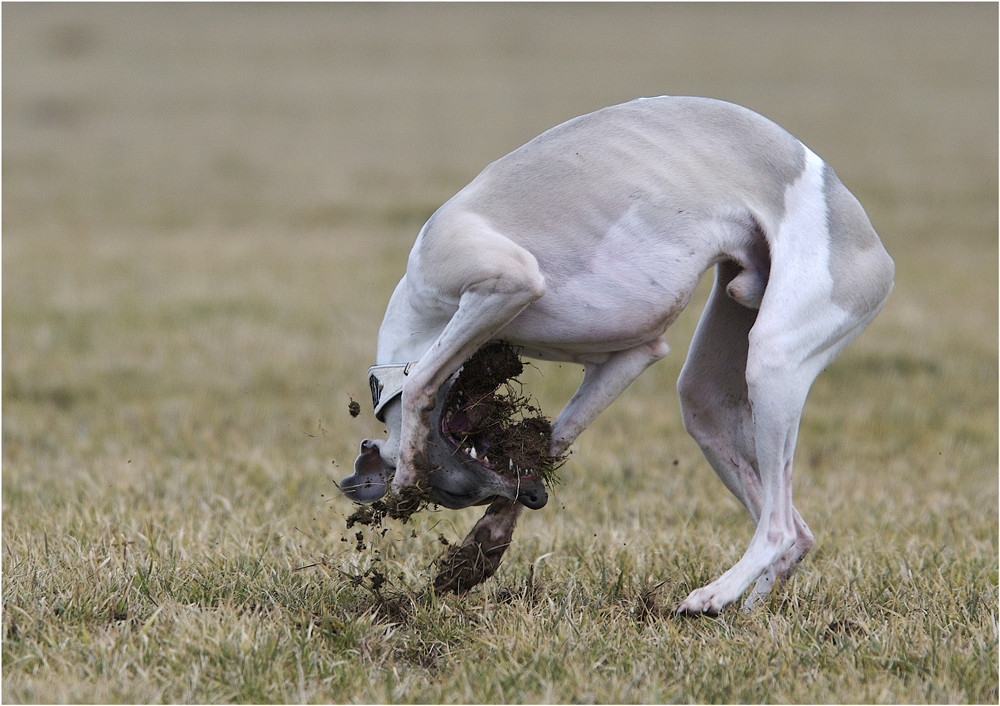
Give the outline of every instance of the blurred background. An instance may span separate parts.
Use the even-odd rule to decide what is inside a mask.
[[[281,230],[333,227],[347,219],[422,219],[490,162],[559,121],[642,95],[699,94],[739,102],[777,121],[823,156],[869,209],[889,245],[902,247],[918,236],[912,229],[954,198],[968,199],[969,180],[977,198],[996,194],[997,99],[996,8],[988,4],[479,4],[163,4],[15,3],[3,7],[3,222],[5,238],[43,230],[80,233],[122,228],[134,232],[267,224]]]

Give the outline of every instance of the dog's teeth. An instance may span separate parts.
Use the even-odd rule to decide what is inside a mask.
[[[487,457],[484,453],[483,459],[483,463],[485,464],[489,464],[489,462],[488,455]]]
[[[475,447],[473,445],[470,449],[469,455],[474,459],[478,459],[478,455]]]
[[[512,458],[510,461],[509,459],[509,470],[513,470],[514,466]]]

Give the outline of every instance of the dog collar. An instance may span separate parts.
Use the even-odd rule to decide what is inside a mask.
[[[401,396],[405,379],[415,361],[403,364],[375,365],[370,367],[368,372],[375,418],[384,422],[383,409],[388,403],[397,397]]]

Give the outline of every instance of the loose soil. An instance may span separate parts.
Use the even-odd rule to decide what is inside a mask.
[[[417,487],[407,487],[398,496],[390,493],[383,498],[369,504],[361,505],[347,518],[347,528],[350,529],[357,524],[374,527],[380,527],[385,517],[400,520],[405,524],[413,514],[425,508],[428,504],[422,491]]]
[[[553,457],[550,453],[552,431],[550,422],[523,392],[517,378],[523,371],[524,366],[513,346],[503,341],[496,341],[483,346],[463,365],[445,403],[445,429],[463,447],[474,446],[481,459],[488,456],[490,465],[500,474],[512,477],[529,472],[538,473],[547,484],[555,481],[555,472],[565,460],[565,456]]]

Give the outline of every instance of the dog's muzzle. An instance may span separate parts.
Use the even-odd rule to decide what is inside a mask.
[[[375,365],[369,368],[369,380],[375,417],[380,421],[385,421],[383,410],[388,403],[401,395],[406,377],[416,361],[403,364]]]

